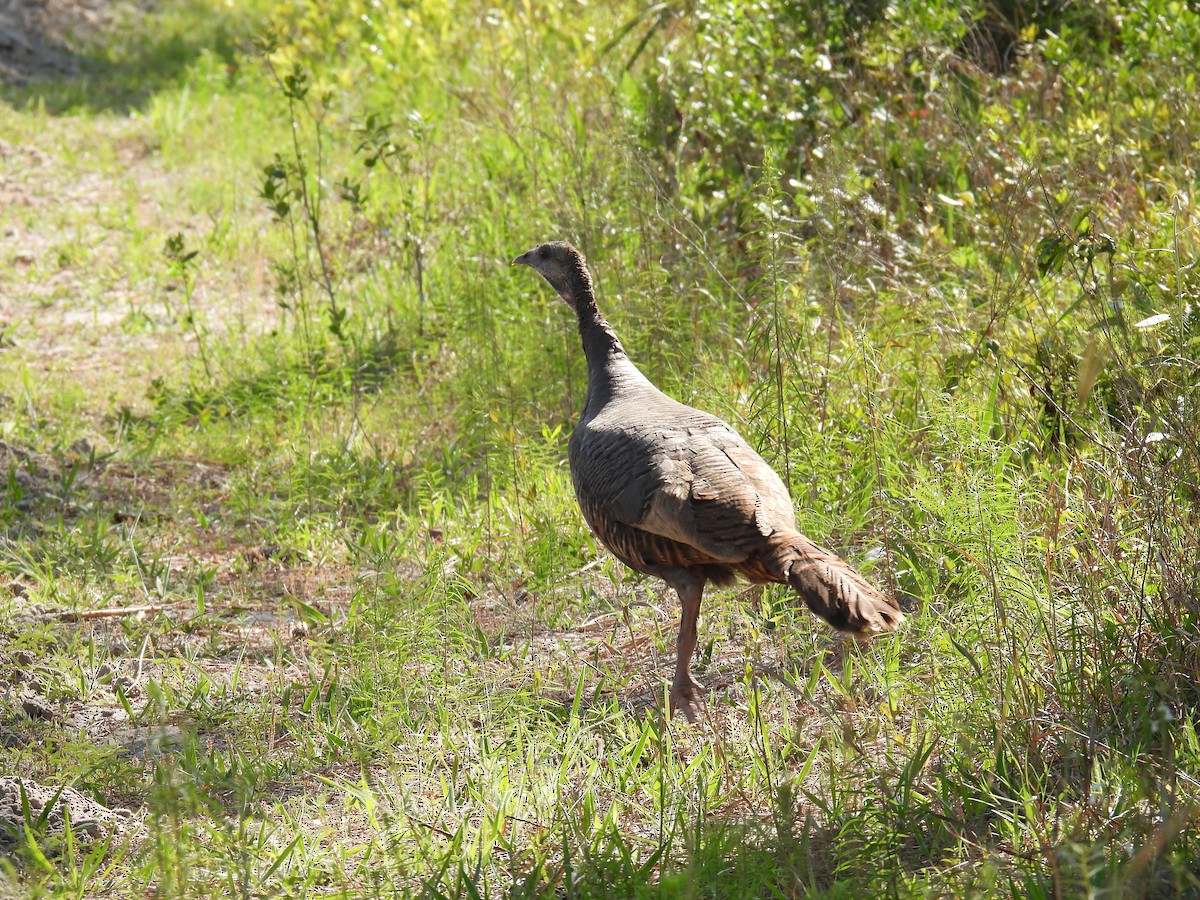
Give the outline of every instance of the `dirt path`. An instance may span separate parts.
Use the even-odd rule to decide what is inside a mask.
[[[254,170],[252,161],[232,161],[217,174],[192,167],[169,142],[190,136],[166,134],[150,109],[127,113],[104,109],[59,114],[32,106],[40,91],[89,76],[88,42],[123,17],[144,14],[145,4],[82,0],[0,0],[0,509],[9,515],[0,524],[4,649],[0,651],[0,687],[9,693],[0,737],[9,747],[39,747],[51,736],[69,735],[91,753],[135,760],[179,747],[183,714],[155,712],[146,685],[210,682],[240,698],[274,694],[293,681],[306,681],[306,627],[287,598],[323,605],[333,622],[349,600],[350,576],[337,566],[313,567],[293,553],[261,546],[227,509],[229,472],[203,459],[105,460],[118,443],[120,411],[146,409],[152,379],[178,377],[196,358],[196,329],[187,324],[188,301],[162,250],[168,236],[181,232],[188,247],[200,250],[191,307],[214,336],[236,327],[252,333],[270,326],[278,313],[256,244],[214,239],[224,212],[219,206],[238,186],[221,183],[212,205],[196,202],[187,187]],[[116,588],[113,571],[91,580],[84,574],[93,564],[81,547],[75,559],[63,547],[88,532],[120,551],[102,569],[122,570],[128,553],[145,554],[159,573]],[[67,686],[68,657],[14,648],[37,645],[44,637],[52,646],[93,648],[81,670],[87,689]],[[22,560],[53,559],[64,553],[60,572],[50,578]],[[180,593],[199,578],[208,585],[207,606]],[[59,780],[36,755],[27,776]],[[251,198],[236,210],[255,229],[257,212]],[[295,661],[285,672],[274,668],[281,655]],[[218,746],[228,739],[214,731],[206,736]],[[142,799],[130,791],[122,797],[136,807]]]
[[[38,87],[81,78],[83,86],[97,63],[76,52],[104,27],[143,13],[135,3],[0,0],[0,101],[12,94],[17,106],[0,102],[0,360],[12,373],[24,370],[53,389],[87,395],[86,407],[107,412],[143,404],[151,379],[175,375],[195,356],[198,332],[224,333],[235,326],[254,334],[275,322],[278,313],[254,236],[246,247],[223,232],[235,214],[238,224],[265,230],[267,215],[256,210],[252,194],[237,182],[252,175],[255,161],[224,161],[216,173],[211,160],[193,161],[179,148],[197,137],[185,127],[169,129],[156,119],[154,108],[126,114],[107,110],[60,114],[27,108],[39,95]],[[186,298],[162,251],[168,236],[181,232],[189,249],[199,249],[194,294]],[[217,198],[196,202],[187,191],[195,184],[205,185]],[[194,309],[200,329],[187,324]]]
[[[40,79],[76,75],[80,69],[78,48],[112,21],[114,14],[138,9],[134,3],[113,3],[106,0],[0,0],[0,81],[22,84]]]

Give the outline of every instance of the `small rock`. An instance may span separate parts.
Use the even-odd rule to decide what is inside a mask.
[[[22,708],[31,719],[38,719],[52,721],[58,717],[59,713],[48,705],[46,701],[39,697],[29,694],[23,694],[20,699]]]
[[[28,473],[23,471],[17,471],[9,476],[18,491],[23,493],[28,491],[32,485],[32,481]],[[0,481],[0,492],[7,493],[10,486],[4,481]]]
[[[0,776],[0,851],[16,843],[15,836],[24,836],[25,830],[24,804],[28,804],[30,812],[44,821],[47,833],[57,837],[63,833],[68,814],[75,837],[99,838],[110,829],[122,831],[132,815],[130,810],[122,808],[108,808],[70,787],[57,788],[13,776]]]

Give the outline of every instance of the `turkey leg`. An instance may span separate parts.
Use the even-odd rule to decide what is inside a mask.
[[[689,722],[695,722],[698,710],[699,692],[703,689],[693,678],[690,671],[691,661],[697,642],[697,626],[704,584],[704,579],[684,570],[679,577],[671,580],[681,603],[681,619],[676,648],[676,667],[670,691],[670,711],[673,716],[676,709],[682,709]]]

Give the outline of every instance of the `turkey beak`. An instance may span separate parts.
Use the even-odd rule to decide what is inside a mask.
[[[529,254],[528,252],[525,253],[512,259],[511,267],[520,264],[531,265],[528,258]]]

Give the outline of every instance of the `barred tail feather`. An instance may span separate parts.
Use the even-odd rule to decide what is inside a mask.
[[[835,555],[822,549],[799,534],[788,545],[786,555],[780,560],[783,578],[805,602],[809,609],[838,630],[860,634],[866,634],[895,630],[904,618],[895,601],[871,585],[848,564]]]

